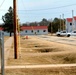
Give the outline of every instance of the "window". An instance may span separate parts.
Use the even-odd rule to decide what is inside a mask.
[[[61,32],[64,33],[66,33],[66,31]]]
[[[30,31],[33,33],[33,30]]]
[[[69,24],[72,25],[72,23]]]
[[[27,30],[24,32],[27,33]]]
[[[43,30],[43,32],[46,32],[46,30]]]
[[[39,30],[36,31],[39,32]]]
[[[75,31],[72,33],[76,33],[76,31]]]

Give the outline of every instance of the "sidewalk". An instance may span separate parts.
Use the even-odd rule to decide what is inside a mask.
[[[67,69],[71,68],[76,67],[76,64],[46,64],[48,65],[45,64],[43,65],[27,65],[17,66],[19,65],[15,66],[5,66],[5,69],[16,69],[25,68],[23,69],[27,68],[30,69],[33,68],[31,69],[36,68],[67,68]]]
[[[8,58],[11,46],[12,46],[13,41],[13,37],[11,37],[7,40],[6,41],[4,44],[4,53],[5,65],[8,63],[6,62]]]

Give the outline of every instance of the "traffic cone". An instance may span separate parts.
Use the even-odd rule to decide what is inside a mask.
[[[26,36],[26,39],[28,39],[28,36]]]

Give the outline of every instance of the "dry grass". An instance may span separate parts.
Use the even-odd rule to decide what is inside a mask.
[[[17,59],[14,59],[14,54],[13,45],[11,48],[9,57],[7,61],[7,65],[23,65],[32,64],[30,65],[35,64],[65,64],[76,63],[76,50],[75,46],[73,46],[62,44],[52,42],[40,40],[40,39],[33,37],[29,37],[29,39],[25,39],[24,37],[21,37],[20,42],[21,43],[20,48],[22,49],[18,50],[18,53],[20,53],[21,58]],[[76,75],[76,70],[75,70],[76,68],[72,68],[72,66],[70,69],[66,68],[52,68],[54,69],[49,68],[43,69],[44,68],[40,69],[12,69],[8,70],[7,68],[6,73],[6,75]],[[18,55],[19,57],[19,54]]]
[[[21,58],[15,60],[14,57],[14,50],[12,49],[13,47],[12,45],[11,49],[9,57],[10,55],[9,59],[8,57],[7,65],[19,65],[34,64],[65,64],[76,63],[76,58],[75,54],[76,56],[76,51],[74,50],[73,49],[74,49],[73,46],[66,45],[62,44],[54,43],[51,42],[51,44],[48,40],[48,42],[46,41],[42,41],[41,43],[41,40],[33,37],[34,38],[30,37],[29,39],[24,39],[22,36],[21,39],[21,43],[20,47],[21,45],[21,50],[20,50],[17,52],[22,54],[20,54]],[[72,52],[71,50],[72,49]]]
[[[12,69],[8,70],[8,68],[5,72],[5,75],[76,75],[76,67],[73,67],[73,69],[69,68],[70,69],[64,68],[46,68],[32,69]]]

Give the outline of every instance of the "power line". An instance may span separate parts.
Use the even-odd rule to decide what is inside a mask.
[[[51,8],[41,9],[29,10],[17,10],[20,11],[40,11],[53,9],[57,9],[67,7],[76,5],[76,4],[70,4],[68,5],[56,7]]]
[[[21,1],[24,8],[25,8],[25,5],[23,0]]]
[[[0,6],[1,7],[5,1],[6,0],[3,0],[3,1]]]
[[[43,11],[56,9],[68,7],[73,6],[75,6],[76,4],[72,4],[68,5],[62,6],[49,8],[44,9],[40,9],[28,10],[16,10],[19,11]],[[0,10],[1,11],[5,11],[7,10],[1,9]],[[5,1],[6,0],[4,0],[4,1]]]
[[[51,12],[42,12],[42,13],[40,12],[36,13],[38,12],[34,13],[29,12],[31,13],[25,12],[18,12],[18,14],[22,14],[23,15],[27,14],[31,15],[32,14],[36,15],[40,14],[38,15],[43,14],[53,14],[62,13],[64,12],[53,12],[55,13]],[[69,11],[65,11],[64,10],[65,14],[70,14],[70,12]]]

